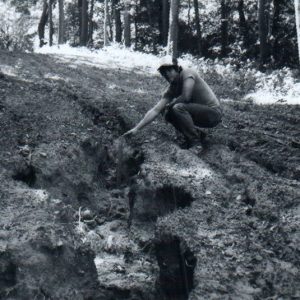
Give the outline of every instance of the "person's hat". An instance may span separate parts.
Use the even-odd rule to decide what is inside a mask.
[[[177,59],[173,59],[169,56],[165,56],[167,57],[163,57],[160,61],[160,64],[158,69],[157,70],[162,74],[164,74],[165,71],[169,69],[173,69],[178,70],[178,63]]]

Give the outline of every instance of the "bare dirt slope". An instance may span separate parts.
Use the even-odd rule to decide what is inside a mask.
[[[151,76],[140,70],[111,69],[95,67],[89,61],[78,66],[76,58],[0,52],[0,59],[0,128],[1,185],[0,194],[0,298],[7,299],[296,299],[300,297],[300,241],[299,226],[300,221],[299,106],[259,106],[238,101],[224,103],[224,124],[209,132],[205,146],[200,156],[180,148],[176,142],[173,128],[160,119],[130,140],[119,139],[120,135],[135,124],[157,100],[165,85],[158,76]],[[219,83],[210,82],[218,95]]]

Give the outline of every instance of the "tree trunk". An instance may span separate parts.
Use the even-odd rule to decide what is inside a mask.
[[[244,46],[246,49],[248,48],[250,44],[249,39],[249,30],[247,22],[245,17],[244,10],[244,0],[239,0],[238,7],[239,19],[240,27],[240,31],[243,38],[243,42]]]
[[[81,43],[81,39],[82,23],[82,0],[78,0],[78,12],[79,28],[78,32],[79,40],[80,45]]]
[[[273,0],[273,12],[274,10],[273,16],[272,33],[273,37],[274,36],[277,34],[280,29],[280,23],[279,25],[280,19],[280,11],[281,5],[282,0]]]
[[[260,49],[260,64],[261,68],[266,62],[267,58],[267,40],[268,30],[266,20],[266,0],[258,0],[258,19],[259,29]]]
[[[155,38],[155,23],[153,17],[153,13],[151,8],[151,4],[150,1],[147,1],[147,8],[148,20],[148,24],[149,24],[151,28],[151,32],[149,38],[150,36],[150,44],[152,41],[152,47],[154,52],[156,51]]]
[[[53,44],[53,0],[49,0],[49,46],[52,46]]]
[[[125,47],[130,47],[131,45],[131,23],[129,9],[129,7],[126,3],[124,11],[124,39]]]
[[[282,53],[281,48],[279,42],[280,36],[279,34],[281,30],[280,18],[281,12],[285,5],[282,0],[273,0],[273,20],[272,24],[271,33],[274,38],[271,45],[268,46],[273,48],[272,49],[272,55],[274,59],[275,62],[280,62],[282,59]]]
[[[167,46],[168,41],[169,19],[169,4],[168,0],[162,0],[162,11],[161,15],[162,21],[162,33],[161,31],[162,38],[162,42],[163,46]]]
[[[80,43],[82,46],[86,46],[87,45],[88,37],[88,1],[86,0],[82,0],[81,15],[81,26],[80,39]]]
[[[196,27],[197,37],[197,41],[198,55],[201,56],[202,56],[202,37],[200,24],[199,9],[198,0],[194,0],[195,18]]]
[[[112,16],[112,9],[110,6],[111,10],[110,10],[108,6],[108,24],[109,32],[108,39],[109,41],[113,41],[113,31]]]
[[[134,19],[135,36],[135,50],[137,50],[138,44],[138,36],[139,32],[138,27],[138,21],[139,9],[138,11],[139,5],[140,5],[139,0],[135,0],[135,5],[136,11]]]
[[[113,0],[112,4],[113,8],[113,16],[115,23],[115,40],[117,43],[121,43],[122,37],[122,30],[121,17],[119,4],[119,0]]]
[[[228,5],[227,0],[221,0],[221,56],[224,57],[227,55],[228,51],[228,19],[229,9]]]
[[[93,43],[93,37],[94,25],[93,21],[94,11],[94,0],[91,0],[90,5],[89,23],[88,34],[88,42],[91,46]]]
[[[300,2],[299,0],[295,0],[295,11],[296,23],[297,35],[298,47],[299,61],[300,63]]]
[[[191,5],[191,0],[188,0],[188,23],[187,24],[189,29],[190,29],[191,17],[190,19]]]
[[[65,27],[64,10],[64,0],[59,0],[59,33],[58,42],[59,44],[63,44],[65,41]]]
[[[104,3],[104,29],[103,27],[104,35],[104,47],[108,45],[108,37],[107,33],[108,21],[108,0],[105,0]]]
[[[48,20],[48,5],[47,0],[44,0],[43,5],[43,10],[38,27],[38,33],[40,42],[39,46],[42,47],[46,44],[44,40],[45,38],[45,27]]]
[[[170,22],[169,29],[168,40],[167,53],[172,56],[173,61],[176,61],[178,56],[178,25],[179,5],[179,0],[171,0],[170,12],[170,16],[169,18]]]

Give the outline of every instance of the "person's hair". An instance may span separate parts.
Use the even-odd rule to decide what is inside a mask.
[[[177,64],[167,64],[169,65],[164,65],[160,66],[158,70],[163,77],[167,77],[164,75],[166,75],[166,71],[170,69],[174,69],[176,72],[180,73],[182,71],[182,67]]]

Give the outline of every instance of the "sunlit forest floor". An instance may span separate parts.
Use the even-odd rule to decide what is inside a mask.
[[[233,101],[223,102],[224,120],[217,128],[208,131],[203,151],[199,154],[180,148],[173,128],[160,118],[132,139],[119,138],[123,133],[139,121],[146,111],[157,102],[166,85],[158,75],[147,74],[141,69],[103,68],[89,64],[75,64],[75,59],[37,54],[0,53],[0,64],[8,71],[0,76],[0,155],[1,159],[0,222],[0,297],[4,299],[265,299],[296,299],[300,297],[300,225],[300,157],[299,106],[280,105],[260,106],[244,101],[229,93],[225,97]],[[220,84],[211,79],[210,83],[218,96],[225,91]]]

